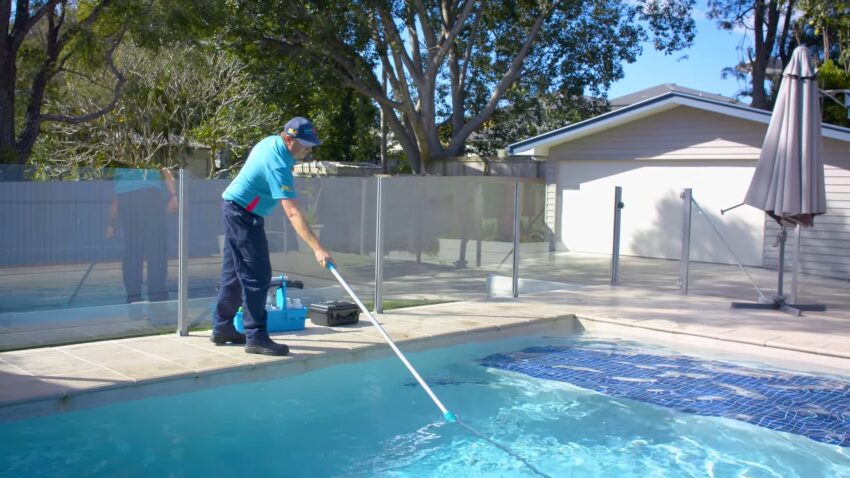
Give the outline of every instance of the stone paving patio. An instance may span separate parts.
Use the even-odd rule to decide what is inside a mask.
[[[663,341],[679,348],[697,346],[757,355],[787,362],[803,369],[850,375],[850,324],[845,310],[794,317],[780,312],[730,309],[726,299],[703,296],[685,296],[636,288],[601,286],[576,286],[569,289],[530,294],[518,299],[468,301],[397,310],[377,317],[404,351],[529,331],[538,327],[575,331],[598,332]],[[89,407],[118,400],[173,393],[239,381],[248,381],[304,372],[329,365],[387,355],[389,351],[376,329],[364,318],[358,326],[331,328],[308,325],[304,331],[275,335],[293,349],[289,357],[266,357],[245,354],[240,347],[217,347],[208,342],[209,331],[194,332],[187,338],[169,334],[0,353],[0,421]]]

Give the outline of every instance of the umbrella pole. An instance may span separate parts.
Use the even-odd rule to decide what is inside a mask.
[[[796,304],[796,277],[793,276],[794,303],[788,303],[783,294],[784,273],[785,261],[785,248],[787,236],[785,225],[780,224],[781,231],[778,236],[779,250],[779,261],[778,274],[777,293],[771,302],[765,303],[748,303],[732,302],[732,308],[751,309],[777,309],[796,316],[801,316],[803,311],[826,311],[826,306],[822,304]],[[799,260],[799,248],[795,256],[795,269]],[[799,244],[799,234],[797,239]]]
[[[801,232],[802,226],[798,225],[796,227],[794,250],[794,261],[792,275],[790,297],[792,303],[798,303],[798,279],[800,267],[800,254]]]
[[[784,225],[780,225],[780,232],[778,237],[779,247],[779,260],[778,275],[777,294],[773,301],[777,302],[784,302],[785,298],[783,294],[785,261],[785,245],[787,237],[787,232]]]

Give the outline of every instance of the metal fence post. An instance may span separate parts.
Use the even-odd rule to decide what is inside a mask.
[[[360,256],[365,255],[365,241],[366,219],[367,188],[368,182],[365,178],[361,180],[361,205],[360,212],[361,210],[360,219]]]
[[[514,212],[513,251],[512,280],[512,295],[515,299],[519,297],[519,286],[518,282],[519,278],[519,254],[521,227],[521,196],[520,198],[521,185],[519,181],[515,181]]]
[[[482,260],[482,224],[483,213],[482,209],[483,205],[482,190],[482,185],[480,182],[476,182],[474,187],[473,202],[473,206],[475,224],[476,246],[476,267],[480,268]]]
[[[189,259],[188,250],[188,235],[189,231],[188,222],[188,172],[184,169],[180,169],[179,176],[178,217],[178,296],[177,300],[178,316],[178,334],[181,336],[187,336],[189,327],[188,306],[188,263]]]
[[[622,199],[622,187],[616,185],[615,189],[614,208],[614,219],[613,240],[612,249],[611,272],[611,284],[615,285],[619,283],[619,265],[621,225],[621,211],[624,206]]]
[[[373,309],[375,313],[383,313],[382,300],[383,261],[383,216],[382,212],[383,208],[382,193],[384,178],[378,176],[377,180],[376,201],[376,235],[375,258],[375,299]]]
[[[422,211],[423,207],[416,207],[416,263],[421,265],[422,259]],[[418,187],[416,189],[418,199],[424,197],[424,182],[423,182],[417,178]]]
[[[691,225],[692,197],[692,188],[685,188],[680,195],[683,201],[683,215],[682,230],[681,251],[679,280],[679,284],[682,294],[687,295],[688,291],[689,257],[690,247]]]

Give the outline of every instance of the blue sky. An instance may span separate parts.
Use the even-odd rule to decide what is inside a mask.
[[[671,83],[690,88],[731,97],[740,89],[737,80],[730,78],[725,80],[721,79],[721,72],[724,67],[734,66],[739,60],[739,54],[736,48],[741,42],[744,35],[742,31],[727,32],[719,30],[714,20],[705,19],[704,1],[700,0],[695,7],[694,15],[697,29],[694,45],[689,49],[667,56],[654,50],[650,44],[644,45],[644,52],[635,63],[624,65],[625,78],[613,84],[608,97],[614,98],[663,83]]]

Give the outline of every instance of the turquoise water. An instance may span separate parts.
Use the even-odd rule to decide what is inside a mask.
[[[394,357],[381,360],[338,366],[277,380],[234,385],[174,396],[153,398],[0,425],[0,477],[141,476],[170,477],[263,476],[310,477],[537,477],[523,463],[454,424],[443,423],[440,412]],[[529,346],[582,344],[583,337],[546,337],[536,336],[460,346],[409,354],[410,359],[448,408],[470,425],[507,446],[551,477],[850,477],[850,449],[817,442],[803,436],[777,431],[726,418],[704,417],[633,400],[612,397],[566,384],[483,367],[477,360],[494,353],[517,351]],[[659,354],[663,349],[645,346]]]

